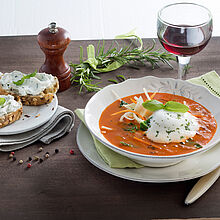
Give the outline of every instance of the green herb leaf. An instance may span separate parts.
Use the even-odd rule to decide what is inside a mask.
[[[15,81],[12,82],[16,85],[22,85],[24,82],[24,78],[21,78],[21,80]]]
[[[138,130],[139,130],[136,124],[135,126],[133,123],[129,123],[128,125],[129,126],[123,129],[124,131],[128,131],[132,133],[134,133]]]
[[[124,106],[122,105],[127,105],[128,103],[122,100],[121,100],[119,108],[120,107]]]
[[[25,75],[20,79],[22,80],[14,81],[12,82],[16,85],[22,85],[23,84],[25,79],[28,79],[35,76],[37,72],[37,71],[36,69],[33,73],[26,75]]]
[[[197,148],[201,148],[203,147],[199,144],[197,142],[194,146]]]
[[[141,50],[143,46],[143,42],[142,39],[135,34],[135,29],[134,29],[129,32],[125,34],[119,35],[116,36],[115,39],[128,39],[134,37],[139,41],[140,45],[139,49]]]
[[[124,75],[117,75],[116,77],[121,81],[125,81],[126,79]]]
[[[161,109],[165,108],[164,107],[163,103],[160,102],[156,100],[148,100],[143,103],[142,104],[143,107],[151,111],[155,111]]]
[[[150,123],[151,117],[146,120],[141,122],[140,125],[140,130],[144,131],[148,130],[149,126],[150,128]]]
[[[142,121],[141,123],[140,121],[140,130],[144,131],[148,130],[148,127],[146,123],[144,122],[146,121]]]
[[[116,84],[118,84],[118,81],[114,79],[108,79],[109,82]]]
[[[168,135],[173,132],[175,132],[175,130],[166,130],[166,132]]]
[[[36,69],[33,73],[26,75],[22,78],[27,79],[28,79],[32,77],[36,76],[37,71]]]
[[[169,101],[164,105],[164,109],[168,111],[177,112],[185,113],[186,112],[189,110],[189,107],[181,103],[173,101]]]
[[[6,101],[5,98],[0,98],[0,106],[2,106],[5,102]]]
[[[126,143],[127,142],[121,141],[120,140],[120,144],[121,144],[125,146],[134,147],[134,145]]]
[[[197,148],[201,148],[204,147],[199,144],[200,143],[195,142],[192,138],[188,138],[190,139],[186,140],[186,145],[191,146],[195,146]]]

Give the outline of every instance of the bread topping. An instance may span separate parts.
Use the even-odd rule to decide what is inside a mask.
[[[18,110],[18,109],[22,107],[21,103],[16,101],[14,98],[14,96],[10,95],[0,95],[0,98],[4,98],[5,100],[4,104],[0,105],[0,117],[1,117],[12,112],[14,112]]]
[[[21,85],[17,85],[12,82],[16,82],[22,79],[22,78],[27,75],[19,71],[12,71],[14,72],[2,74],[0,79],[0,83],[3,89],[9,92],[17,94],[21,96],[32,95],[38,95],[42,92],[47,88],[52,87],[56,82],[54,77],[50,74],[42,73],[38,73],[37,72],[35,76],[24,80],[24,81]]]

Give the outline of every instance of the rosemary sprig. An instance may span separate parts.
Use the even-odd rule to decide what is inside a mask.
[[[80,64],[75,64],[71,63],[73,77],[71,78],[72,83],[75,83],[80,86],[79,93],[84,88],[89,92],[98,91],[102,88],[97,87],[99,83],[92,84],[93,80],[96,79],[101,80],[96,74],[104,72],[109,72],[117,69],[126,64],[132,65],[137,68],[140,65],[146,65],[146,63],[150,63],[153,69],[157,66],[159,66],[159,62],[164,63],[172,67],[169,61],[176,60],[175,57],[167,52],[161,52],[161,50],[154,50],[155,46],[155,40],[152,45],[145,48],[143,47],[143,43],[141,39],[132,33],[130,33],[123,36],[127,37],[131,36],[136,38],[129,44],[130,45],[119,48],[117,41],[113,41],[112,45],[105,51],[105,44],[104,39],[102,44],[98,43],[95,54],[95,48],[92,44],[87,47],[87,53],[88,59],[85,61],[83,61],[83,49],[84,48],[80,47]],[[138,48],[134,42],[139,41],[141,46]],[[123,35],[121,35],[117,38],[122,38]]]

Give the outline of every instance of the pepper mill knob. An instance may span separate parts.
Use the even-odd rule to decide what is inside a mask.
[[[70,38],[70,34],[64,29],[59,27],[57,27],[55,22],[53,22],[49,24],[48,28],[41,30],[38,34],[37,40],[40,47],[44,53],[46,58],[44,63],[40,68],[39,72],[43,72],[51,74],[57,77],[59,81],[59,91],[63,91],[69,88],[71,84],[70,80],[71,76],[71,71],[69,66],[64,60],[63,55],[67,47],[71,40]]]

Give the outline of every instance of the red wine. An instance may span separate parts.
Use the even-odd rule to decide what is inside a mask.
[[[176,55],[189,56],[193,55],[201,51],[207,44],[211,36],[211,34],[208,38],[206,37],[202,28],[192,28],[185,26],[187,28],[178,28],[170,26],[171,27],[167,27],[164,33],[161,37],[158,36],[159,39],[164,48],[168,51]]]

